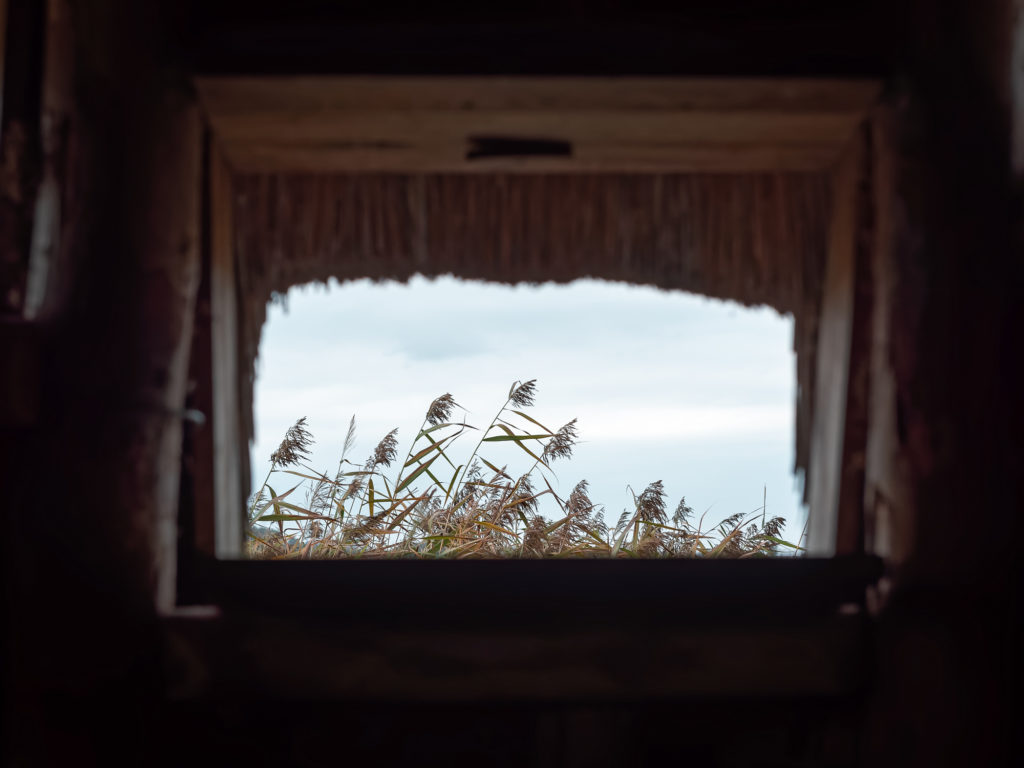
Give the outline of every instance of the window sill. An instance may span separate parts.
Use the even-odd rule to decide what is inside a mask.
[[[169,696],[183,700],[244,695],[260,698],[319,700],[615,700],[760,697],[817,698],[855,694],[864,677],[868,624],[864,613],[849,606],[862,604],[865,587],[881,574],[881,563],[869,557],[773,561],[560,561],[216,563],[209,570],[210,595],[220,607],[219,615],[175,616],[164,619],[166,673]]]

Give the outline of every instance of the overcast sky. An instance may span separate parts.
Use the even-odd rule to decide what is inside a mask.
[[[261,483],[269,466],[268,458],[292,422],[305,415],[316,440],[312,466],[333,475],[351,415],[356,417],[358,443],[352,459],[361,464],[388,430],[399,427],[400,456],[404,456],[433,398],[450,391],[470,424],[486,428],[515,380],[537,379],[539,397],[530,414],[553,430],[576,417],[581,440],[572,459],[555,463],[556,488],[564,497],[581,478],[590,482],[592,500],[605,506],[611,524],[631,501],[629,486],[638,494],[650,481],[663,480],[672,510],[681,496],[710,522],[760,507],[766,485],[768,513],[787,517],[789,541],[799,537],[805,519],[792,470],[794,450],[795,359],[792,350],[792,320],[766,308],[752,309],[679,292],[589,280],[565,286],[513,287],[445,278],[415,278],[409,284],[358,282],[292,288],[286,306],[272,305],[262,335],[255,396],[256,440],[252,453],[253,482]],[[493,463],[526,470],[516,446],[498,444],[484,455]],[[479,436],[464,435],[453,447],[456,457],[467,459]]]

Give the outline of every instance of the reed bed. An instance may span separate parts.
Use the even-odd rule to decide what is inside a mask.
[[[801,546],[782,540],[783,517],[766,518],[764,507],[730,516],[706,530],[683,497],[670,515],[662,480],[654,481],[633,497],[612,528],[607,524],[603,507],[590,500],[587,481],[580,481],[564,499],[552,487],[553,464],[571,459],[578,435],[575,418],[554,431],[526,412],[536,401],[536,380],[514,382],[491,423],[484,430],[452,418],[458,405],[449,392],[433,400],[405,457],[398,463],[397,429],[387,434],[361,465],[349,459],[355,440],[355,417],[350,422],[338,468],[332,477],[307,465],[313,440],[304,417],[294,424],[271,456],[270,472],[248,506],[247,555],[255,559],[420,558],[541,558],[768,557],[801,552]],[[529,458],[529,470],[512,475],[507,466],[490,462],[484,453],[501,443],[513,445]],[[465,460],[456,464],[454,446],[461,437],[477,436],[475,447]],[[279,494],[270,483],[286,477],[291,487]]]

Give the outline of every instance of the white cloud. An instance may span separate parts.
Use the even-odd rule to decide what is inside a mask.
[[[667,440],[690,441],[697,439],[752,439],[784,433],[792,424],[790,410],[782,406],[773,406],[680,408],[647,406],[612,410],[602,409],[584,419],[586,434],[589,440],[628,438],[635,440]]]

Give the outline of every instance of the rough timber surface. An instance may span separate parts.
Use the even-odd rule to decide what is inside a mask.
[[[429,77],[308,76],[302,77],[198,77],[197,87],[212,128],[224,146],[231,165],[239,172],[549,173],[586,172],[751,172],[828,170],[878,97],[880,85],[871,79],[560,77]],[[554,155],[523,152],[478,156],[471,151],[478,137],[558,140],[567,150]]]
[[[856,607],[880,573],[880,562],[866,557],[826,560],[780,559],[753,561],[355,561],[288,563],[221,562],[210,571],[211,593],[221,612],[217,618],[172,618],[164,622],[165,658],[171,695],[188,698],[236,693],[318,699],[545,700],[756,696],[799,697],[855,694],[867,656],[866,622]],[[299,649],[316,664],[282,664],[282,648]],[[742,661],[759,655],[774,661],[753,675]]]

